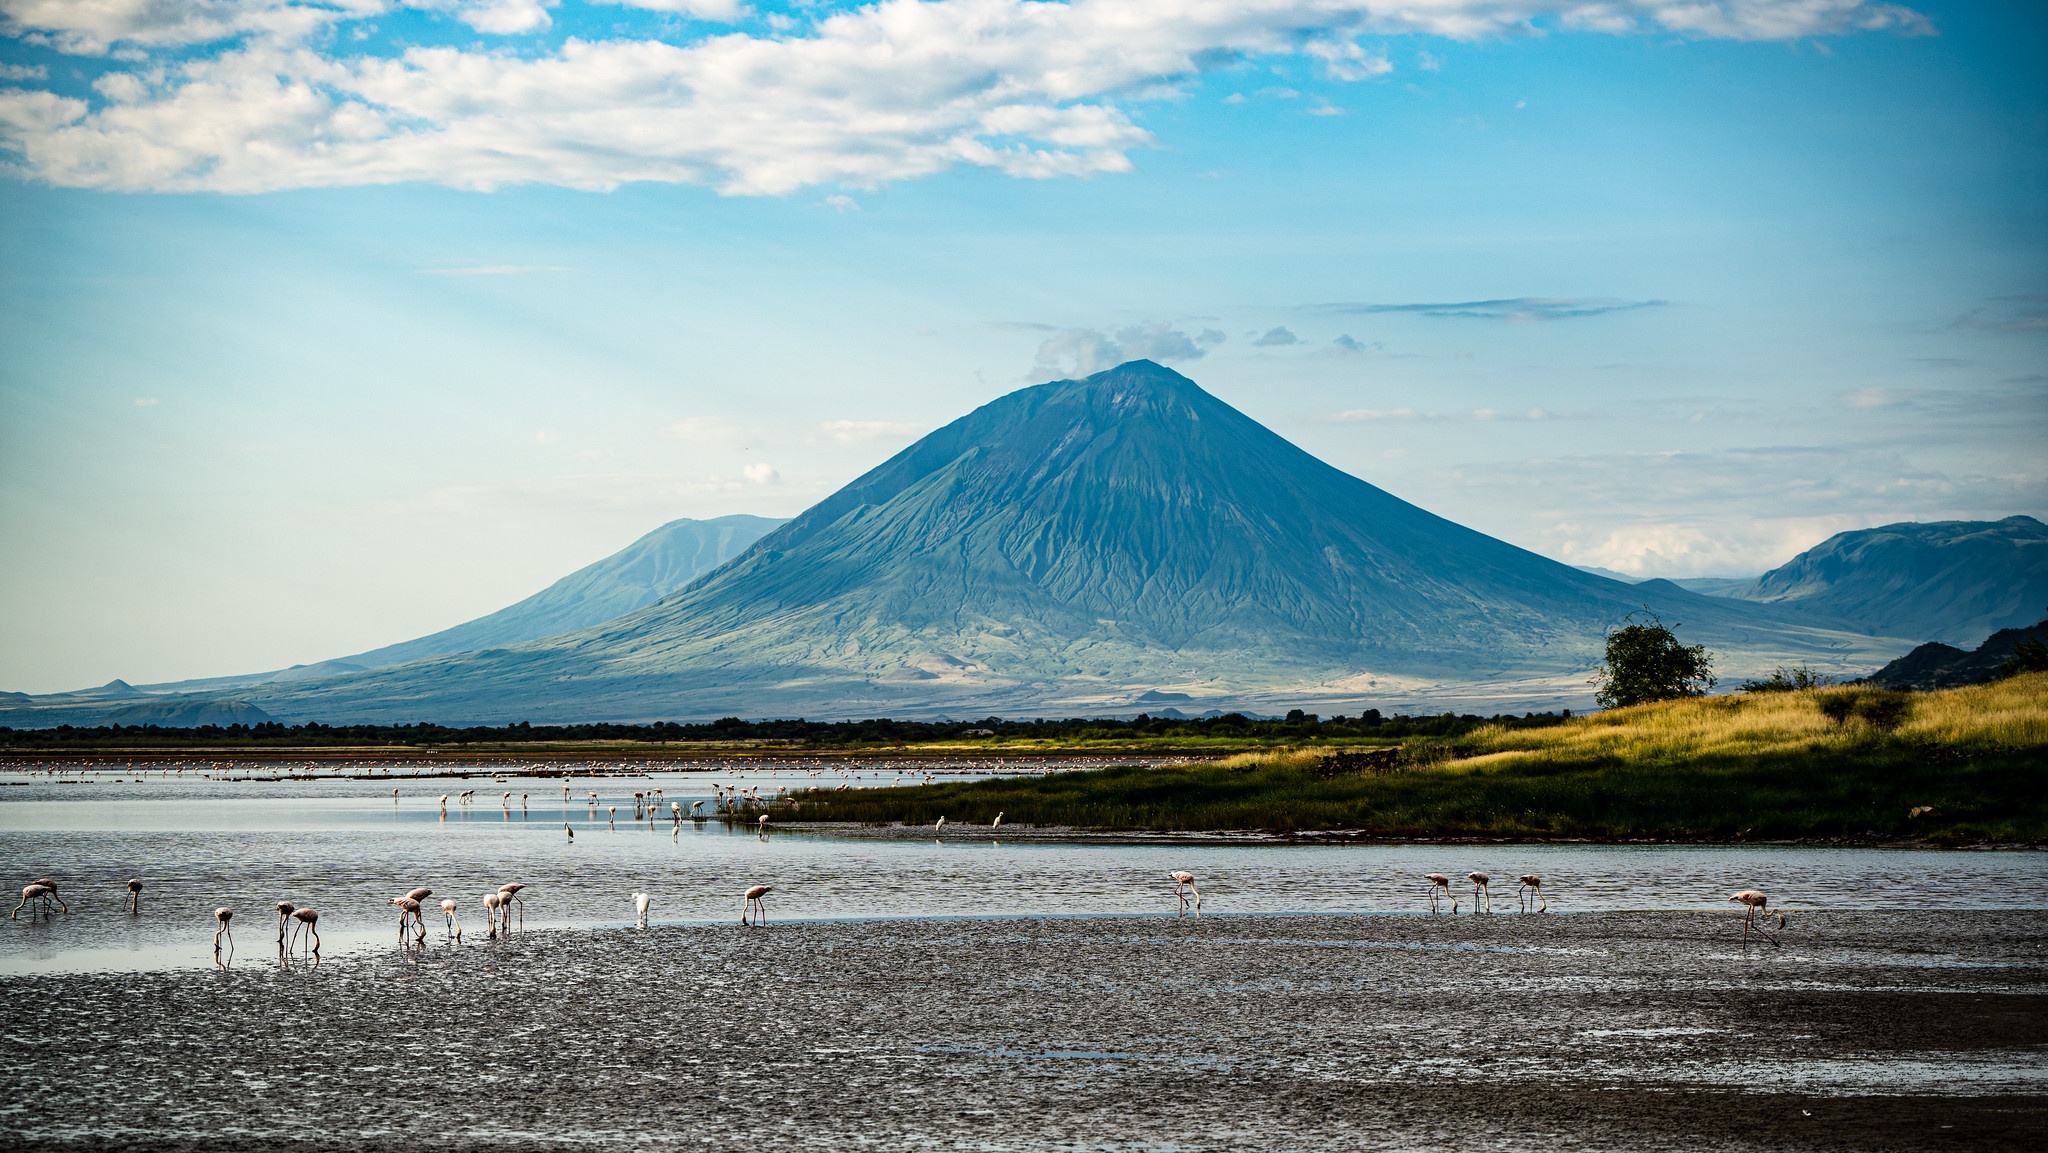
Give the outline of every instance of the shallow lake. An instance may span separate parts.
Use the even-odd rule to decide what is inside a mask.
[[[504,778],[431,776],[447,764],[363,766],[181,762],[171,767],[110,764],[0,773],[0,877],[13,891],[39,877],[54,878],[71,911],[38,921],[25,910],[0,931],[0,973],[136,970],[212,965],[213,908],[233,907],[236,948],[246,957],[275,954],[276,901],[318,908],[324,959],[396,945],[396,913],[387,900],[418,885],[434,889],[427,923],[438,946],[447,932],[434,902],[452,896],[473,945],[484,936],[481,898],[505,881],[525,882],[524,929],[630,925],[634,892],[649,893],[654,925],[736,920],[748,885],[773,885],[767,904],[773,920],[1177,914],[1169,870],[1195,873],[1207,915],[1308,913],[1427,914],[1425,873],[1490,872],[1495,915],[1517,912],[1516,876],[1539,873],[1551,912],[1727,910],[1730,891],[1756,887],[1790,910],[2048,909],[2048,853],[1795,847],[1465,844],[1333,845],[1248,843],[1228,838],[991,837],[985,829],[884,837],[784,827],[762,835],[715,821],[669,820],[670,805],[712,811],[716,787],[758,789],[909,783],[931,771],[948,780],[1046,769],[1044,762],[866,762],[857,772],[839,763],[794,760],[773,764],[611,765],[570,778],[538,775],[563,765],[498,765]],[[635,819],[633,794],[660,791],[658,820]],[[140,913],[125,911],[128,878],[145,883]],[[1471,885],[1455,886],[1469,913]]]

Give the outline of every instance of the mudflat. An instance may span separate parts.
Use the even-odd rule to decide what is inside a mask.
[[[1739,916],[1681,913],[943,919],[550,931],[282,964],[260,931],[223,970],[6,977],[0,1140],[16,1149],[520,1149],[743,1144],[751,1148],[1128,1149],[2038,1150],[2048,1129],[2048,912],[1802,913],[1771,943],[1742,945]]]

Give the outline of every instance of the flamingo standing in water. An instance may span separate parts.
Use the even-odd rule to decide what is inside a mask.
[[[523,930],[523,899],[520,895],[521,891],[527,886],[523,883],[514,882],[500,885],[499,892],[503,900],[507,918],[507,929],[511,928],[509,919],[511,908],[516,905],[518,909],[520,921],[520,926]]]
[[[765,895],[772,891],[772,886],[762,885],[755,885],[746,890],[743,910],[742,925],[749,924],[749,915],[758,907],[760,918],[759,924],[766,925]]]
[[[444,915],[445,926],[449,937],[458,941],[462,938],[462,928],[457,913],[457,903],[453,898],[440,901],[439,906]]]
[[[399,935],[403,942],[409,921],[416,931],[416,940],[423,941],[425,937],[421,903],[408,895],[390,899],[390,903],[400,909]]]
[[[637,892],[632,895],[636,913],[638,927],[643,929],[647,927],[650,903],[650,898],[648,894],[643,892]]]
[[[759,817],[757,826],[758,830],[758,835],[761,840],[766,840],[769,826],[769,815],[763,812]]]
[[[1522,910],[1526,912],[1527,900],[1533,898],[1539,901],[1540,906],[1537,912],[1547,912],[1547,902],[1543,898],[1541,891],[1541,880],[1539,875],[1527,874],[1520,877],[1517,892],[1522,904]]]
[[[38,878],[33,883],[46,889],[45,900],[54,900],[67,915],[69,911],[68,906],[57,892],[57,886],[55,881],[49,878]]]
[[[21,901],[11,915],[11,919],[16,919],[21,908],[30,907],[32,922],[39,911],[48,917],[47,900],[50,891],[38,882],[25,887],[21,892]]]
[[[213,942],[215,951],[219,952],[221,939],[225,933],[231,948],[233,944],[230,924],[234,911],[228,907],[218,907],[214,912],[217,924],[217,928]]]
[[[285,944],[288,925],[295,908],[294,903],[287,901],[278,901],[275,907],[278,918],[278,941],[281,947]]]
[[[489,928],[488,939],[495,939],[498,934],[498,922],[506,900],[505,896],[501,893],[490,893],[483,900]],[[507,930],[509,935],[509,924]]]
[[[1481,912],[1481,901],[1483,896],[1485,903],[1485,911],[1490,913],[1490,875],[1484,872],[1474,871],[1466,875],[1467,879],[1474,884],[1474,893],[1475,913]]]
[[[129,911],[134,914],[139,912],[139,899],[144,885],[139,879],[131,878],[127,883],[126,887],[129,895]]]
[[[1743,890],[1732,895],[1727,899],[1732,902],[1738,902],[1746,907],[1743,943],[1745,949],[1752,930],[1775,946],[1779,944],[1758,922],[1758,913],[1768,914],[1768,898],[1765,893],[1755,890]],[[1781,912],[1780,919],[1782,929],[1784,917]]]
[[[1440,891],[1443,896],[1451,896],[1451,890],[1450,881],[1447,875],[1439,873],[1424,874],[1425,880],[1430,882],[1429,897],[1432,913],[1440,912]],[[1453,897],[1453,913],[1456,908],[1455,898]]]
[[[1180,906],[1180,915],[1184,915],[1188,910],[1191,893],[1195,915],[1199,918],[1202,900],[1201,895],[1195,885],[1195,875],[1183,870],[1169,872],[1168,877],[1174,881],[1174,887]]]
[[[320,943],[317,931],[318,911],[307,907],[298,907],[290,915],[295,923],[292,928],[292,939],[294,943],[302,931],[310,938],[310,952],[317,957],[320,949]]]

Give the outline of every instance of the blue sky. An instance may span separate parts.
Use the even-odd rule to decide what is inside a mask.
[[[666,0],[627,5],[287,0],[0,0],[0,295],[0,688],[30,691],[249,671],[365,650],[500,607],[676,516],[795,513],[929,430],[1012,388],[1152,354],[1328,461],[1437,512],[1558,559],[1655,575],[1754,574],[1837,530],[1899,520],[2048,514],[2048,86],[2040,75],[2048,22],[2034,5],[1656,4],[1433,3],[945,0],[880,9]]]

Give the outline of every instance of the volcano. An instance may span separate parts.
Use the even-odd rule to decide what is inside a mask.
[[[649,606],[583,631],[357,674],[275,686],[245,696],[277,717],[331,720],[543,721],[684,719],[713,716],[1020,715],[1127,713],[1163,700],[1183,709],[1382,706],[1413,699],[1528,705],[1581,700],[1605,630],[1645,604],[1721,654],[1729,672],[1791,659],[1860,672],[1911,646],[1818,626],[1774,606],[1698,596],[1661,580],[1631,586],[1573,569],[1436,516],[1314,458],[1172,370],[1139,360],[1093,376],[1029,387],[997,399],[924,438],[756,543],[733,561]]]

